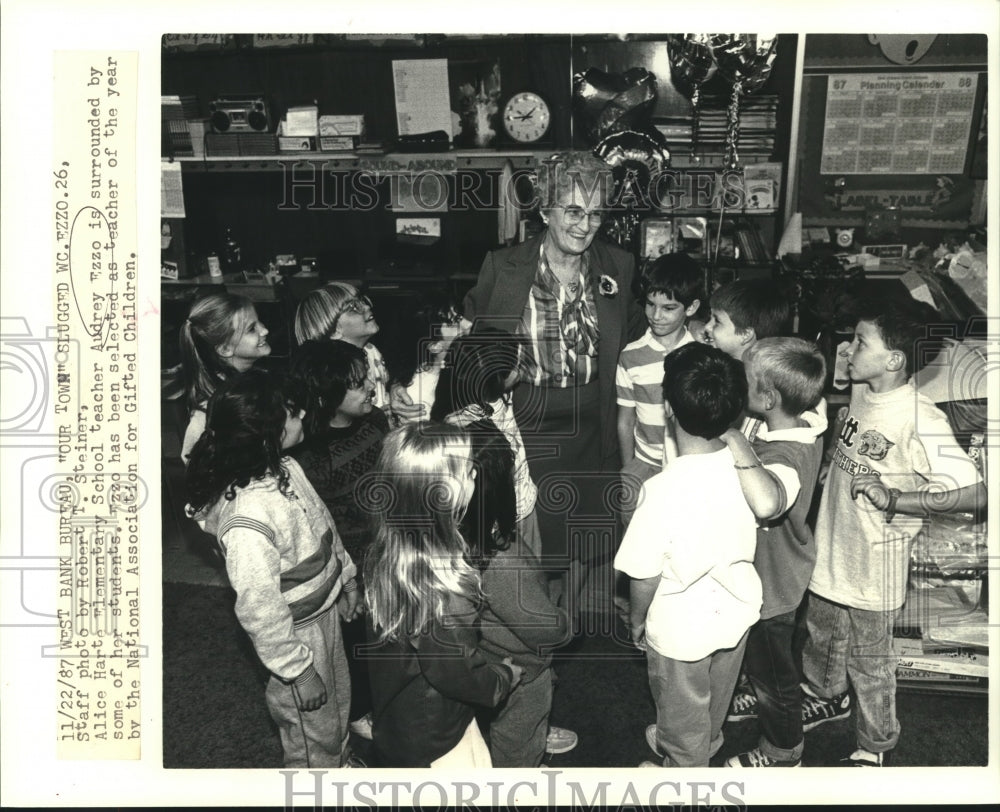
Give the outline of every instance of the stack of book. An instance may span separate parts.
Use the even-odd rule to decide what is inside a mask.
[[[894,629],[894,648],[897,659],[897,680],[900,686],[915,690],[954,693],[987,693],[989,680],[988,653],[990,624],[983,600],[982,584],[978,581],[951,579],[941,581],[947,585],[926,589],[911,589]]]
[[[758,227],[750,218],[740,217],[734,222],[734,244],[739,250],[739,257],[743,262],[751,264],[767,264],[772,258],[766,246]]]
[[[692,153],[695,147],[693,137],[693,123],[691,119],[663,118],[656,118],[653,122],[654,126],[665,138],[671,153]]]
[[[741,158],[770,158],[774,151],[777,120],[778,97],[774,95],[751,95],[741,97],[739,111],[739,134],[737,142],[737,152]],[[730,98],[721,96],[702,96],[695,148],[698,152],[724,152],[726,147],[727,129],[727,114]]]
[[[197,97],[190,95],[163,95],[161,99],[161,154],[168,157],[183,156],[192,156],[201,151],[201,140],[195,145],[190,124],[202,121],[199,117]],[[202,135],[204,130],[202,125]]]

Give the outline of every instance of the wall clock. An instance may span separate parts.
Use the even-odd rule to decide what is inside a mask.
[[[516,142],[526,144],[534,143],[542,139],[548,131],[551,123],[551,113],[548,103],[534,92],[524,91],[513,95],[504,106],[502,119],[504,128],[508,136]]]

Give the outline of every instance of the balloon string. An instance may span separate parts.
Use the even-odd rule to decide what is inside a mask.
[[[692,128],[691,151],[692,155],[696,154],[699,142],[700,118],[700,91],[698,87],[694,87],[691,98],[692,112]]]
[[[726,156],[725,161],[728,169],[737,169],[739,165],[738,144],[740,125],[740,100],[741,90],[739,81],[734,82],[730,104],[727,111],[727,133]]]
[[[717,267],[721,244],[721,234],[726,206],[725,192],[722,192],[719,197],[720,203],[720,211],[715,244],[715,248],[712,266]]]

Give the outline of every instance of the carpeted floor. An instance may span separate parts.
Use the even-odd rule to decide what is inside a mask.
[[[281,766],[281,746],[262,699],[266,673],[233,615],[233,593],[226,587],[180,583],[163,583],[164,702],[164,766],[168,768],[273,768]],[[581,742],[569,753],[548,757],[551,767],[633,767],[652,756],[644,741],[644,728],[656,718],[648,688],[644,658],[624,643],[624,628],[610,618],[590,615],[583,636],[556,657],[558,681],[551,722],[576,730]],[[899,692],[897,712],[904,730],[893,763],[898,766],[981,766],[987,764],[988,742],[987,702],[985,697],[932,695]],[[851,720],[826,724],[806,734],[805,766],[828,766],[854,748]],[[757,744],[757,722],[748,721],[725,725],[726,742],[713,764]],[[352,742],[358,754],[365,758],[370,743],[359,740]]]

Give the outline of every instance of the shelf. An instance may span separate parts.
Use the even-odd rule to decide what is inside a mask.
[[[431,171],[451,172],[461,169],[501,169],[508,160],[515,169],[535,167],[553,153],[550,149],[545,151],[469,150],[452,150],[439,152],[417,153],[392,152],[381,155],[360,155],[356,153],[293,152],[258,156],[191,156],[163,157],[161,161],[178,163],[187,172],[242,172],[283,171],[290,165],[305,164],[322,165],[330,169],[375,171],[382,172]]]

